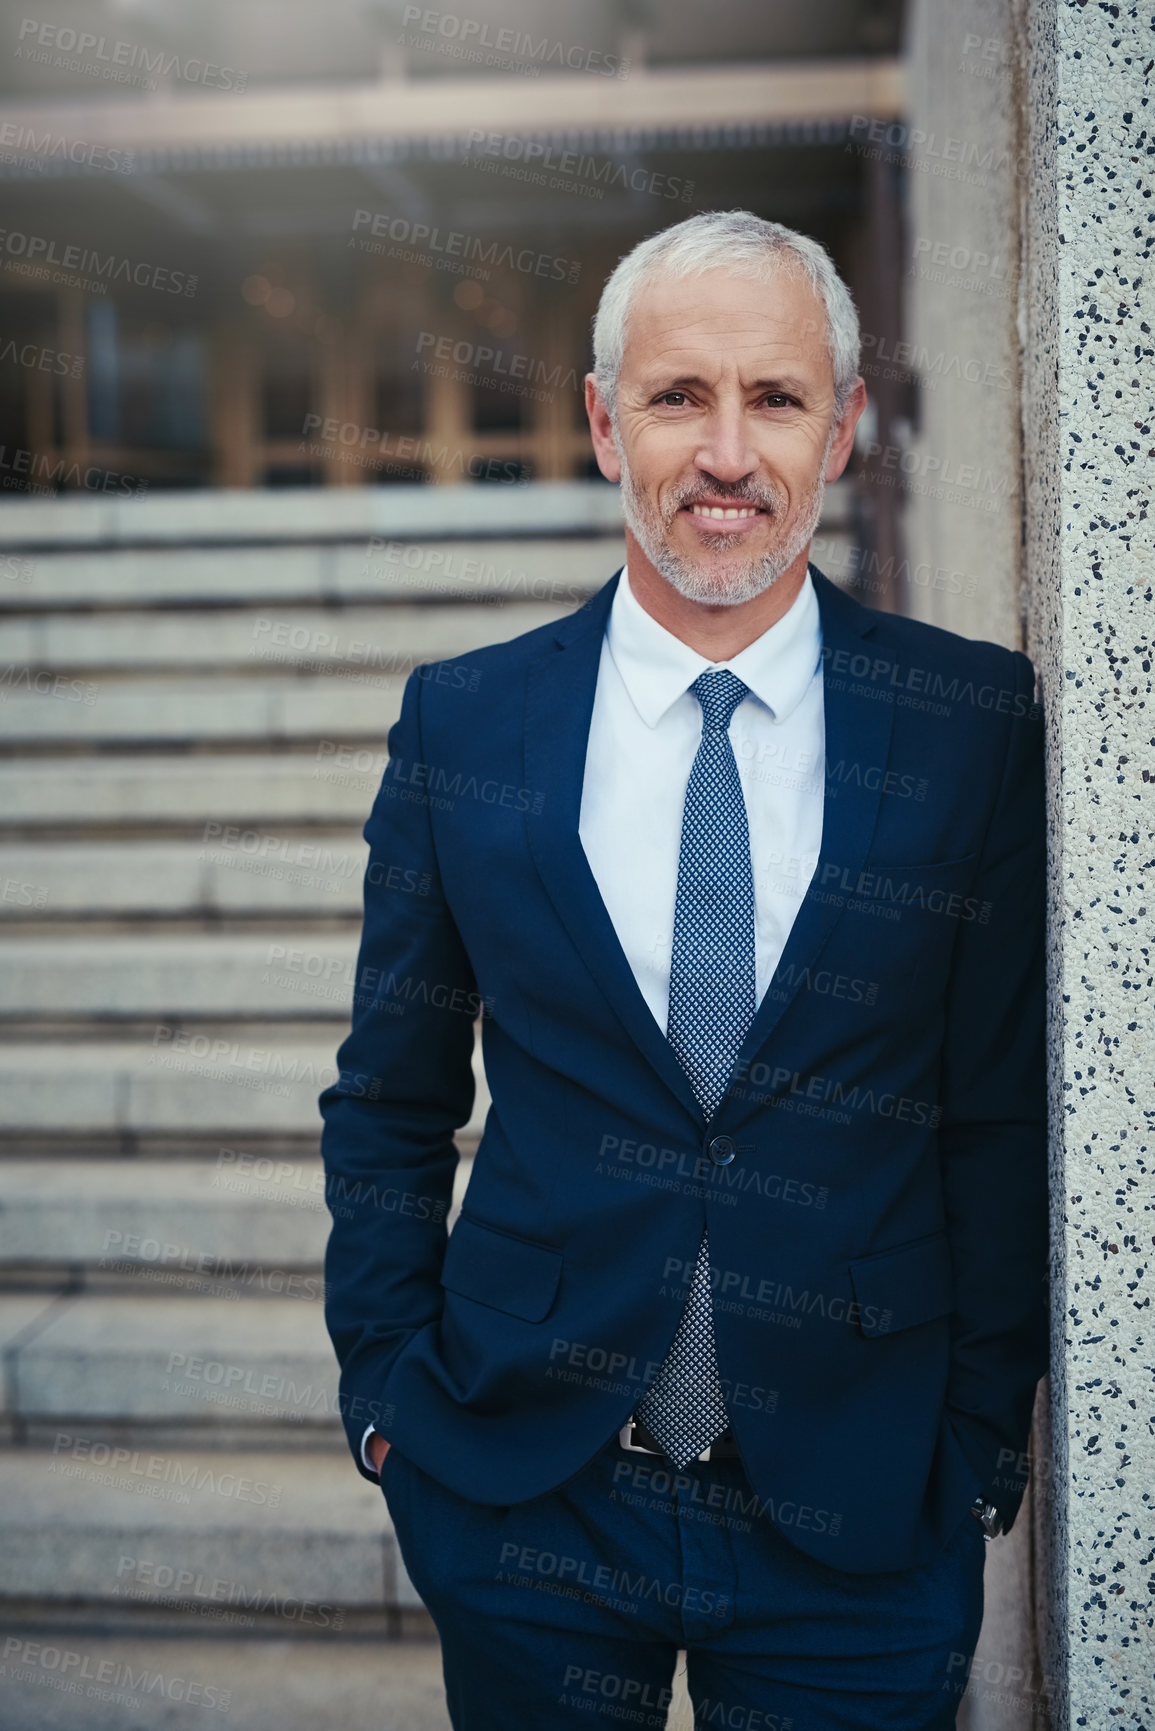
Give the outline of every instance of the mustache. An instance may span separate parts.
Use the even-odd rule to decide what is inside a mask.
[[[772,516],[779,509],[779,498],[777,494],[751,483],[722,484],[706,478],[702,480],[679,484],[669,495],[666,509],[670,519],[682,508],[697,498],[707,494],[714,500],[736,505],[749,505],[762,509]]]

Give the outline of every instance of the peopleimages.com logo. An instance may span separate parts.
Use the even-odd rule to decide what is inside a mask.
[[[195,84],[221,91],[243,92],[248,78],[247,72],[192,57],[183,58],[175,52],[121,39],[111,40],[95,33],[26,17],[21,21],[15,57],[28,63],[50,65],[97,75],[109,81],[155,90],[162,80]]]
[[[134,164],[133,151],[92,143],[49,131],[37,131],[34,126],[10,121],[0,123],[0,146],[4,148],[6,162],[17,160],[15,153],[25,152],[24,160],[29,166],[68,162],[82,166],[122,173],[132,173]]]
[[[54,239],[16,230],[0,229],[0,249],[7,259],[20,261],[19,265],[9,265],[10,270],[33,265],[40,270],[52,265],[67,273],[90,274],[96,285],[96,292],[104,293],[108,281],[190,296],[195,295],[198,277],[185,272],[113,254],[102,254],[93,248],[58,242]]]
[[[518,247],[506,241],[486,238],[456,230],[444,230],[437,226],[386,213],[357,209],[353,214],[352,229],[354,234],[366,227],[372,236],[416,249],[484,268],[502,268],[541,278],[576,283],[581,275],[581,261],[537,251],[530,247]]]
[[[620,79],[628,76],[629,60],[576,44],[566,44],[546,36],[536,39],[528,32],[508,26],[493,27],[489,21],[410,4],[403,9],[401,43],[406,42],[406,32],[414,44],[458,57],[494,65],[504,56],[510,61],[528,62],[523,70],[535,77],[542,65]]]

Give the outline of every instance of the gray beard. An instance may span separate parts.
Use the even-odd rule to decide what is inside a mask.
[[[676,499],[669,522],[638,492],[617,437],[615,443],[621,466],[621,499],[625,522],[653,567],[679,594],[692,601],[717,605],[738,605],[756,598],[778,581],[811,542],[821,516],[825,485],[823,474],[833,434],[833,428],[813,491],[786,541],[764,554],[718,572],[675,550],[668,539],[677,510],[698,489],[683,490],[683,496]],[[734,497],[734,504],[756,504],[777,517],[778,500],[761,491]],[[737,544],[737,537],[721,532],[706,537],[706,545],[724,551]]]

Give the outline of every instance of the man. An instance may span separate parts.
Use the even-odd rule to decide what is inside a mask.
[[[685,1647],[696,1724],[807,1730],[950,1726],[981,1622],[984,1532],[1010,1526],[1025,1487],[1013,1476],[1045,1358],[1042,736],[1026,657],[859,606],[807,560],[826,482],[842,474],[865,403],[855,308],[822,248],[744,211],[700,215],[648,239],[617,266],[599,304],[586,405],[600,470],[622,486],[628,563],[571,618],[411,676],[366,835],[371,850],[352,1030],[322,1105],[331,1230],[326,1299],[350,1444],[366,1477],[379,1469],[404,1560],[440,1631],[450,1716],[465,1729],[588,1725],[590,1713],[661,1727],[677,1650]],[[472,1108],[472,1022],[480,1009],[491,1106],[461,1213],[446,1243],[457,1130]]]

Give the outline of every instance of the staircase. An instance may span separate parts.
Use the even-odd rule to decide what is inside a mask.
[[[594,483],[527,487],[400,488],[19,501],[0,506],[0,597],[6,648],[0,660],[0,1125],[0,1726],[118,1731],[127,1724],[264,1731],[446,1731],[439,1647],[395,1546],[384,1499],[353,1471],[336,1414],[336,1368],[321,1314],[321,1264],[326,1235],[316,1102],[348,1025],[366,849],[360,835],[379,782],[404,680],[412,665],[510,637],[572,610],[624,560],[616,491]],[[452,1226],[488,1101],[479,1062],[477,1108],[463,1134]],[[828,488],[824,544],[849,535],[849,499]]]

